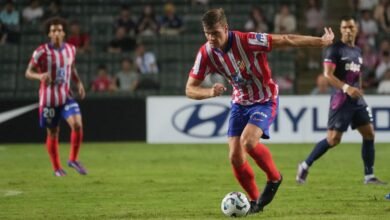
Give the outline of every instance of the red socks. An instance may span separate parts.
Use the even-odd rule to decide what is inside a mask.
[[[276,167],[273,161],[272,156],[269,150],[264,144],[260,143],[258,143],[254,148],[248,151],[248,153],[255,161],[260,168],[266,173],[269,182],[270,181],[276,181],[280,180],[281,177],[279,172]]]
[[[57,170],[61,168],[58,149],[58,137],[52,138],[54,137],[48,136],[47,135],[46,144],[47,150],[50,157],[51,162],[54,170]]]
[[[69,160],[74,161],[76,161],[78,156],[79,151],[81,143],[83,139],[83,131],[81,130],[77,131],[73,130],[71,132],[71,147],[70,151]]]
[[[254,176],[254,173],[251,167],[248,162],[249,161],[245,161],[241,166],[237,167],[236,168],[233,164],[233,171],[236,178],[240,184],[244,189],[246,191],[250,198],[250,200],[254,200],[258,199],[259,195],[259,191],[256,184]]]

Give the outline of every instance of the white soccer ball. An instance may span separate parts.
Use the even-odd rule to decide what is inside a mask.
[[[250,203],[244,193],[238,192],[229,192],[223,199],[221,205],[221,209],[223,213],[227,216],[232,217],[239,217],[246,216],[250,208]]]

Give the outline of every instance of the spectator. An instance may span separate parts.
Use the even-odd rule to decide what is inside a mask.
[[[7,41],[8,31],[5,26],[5,24],[4,26],[0,20],[0,46],[6,44]]]
[[[51,0],[47,9],[44,14],[44,20],[46,20],[53,17],[59,17],[66,18],[67,16],[62,10],[61,4],[60,0]]]
[[[4,29],[6,29],[8,33],[7,36],[7,42],[12,43],[18,43],[20,34],[19,35],[20,27],[19,12],[15,10],[15,8],[12,0],[8,0],[5,4],[3,9],[0,14],[0,22],[4,25]]]
[[[146,5],[144,8],[140,18],[137,24],[137,28],[138,34],[145,36],[152,36],[157,34],[159,30],[159,26],[158,23],[153,7],[150,5]]]
[[[371,11],[367,10],[363,10],[362,12],[362,16],[360,20],[360,26],[359,30],[360,30],[358,41],[359,46],[361,47],[366,44],[369,44],[370,46],[374,46],[376,45],[375,38],[378,32],[378,27],[376,21],[372,18]]]
[[[192,5],[195,6],[195,5],[206,6],[207,7],[209,3],[209,0],[192,0]]]
[[[136,64],[138,69],[141,74],[156,74],[159,72],[157,63],[156,58],[153,52],[147,51],[145,51],[145,48],[143,44],[139,44],[137,47],[136,52]]]
[[[364,67],[363,65],[364,71],[365,72],[370,72],[368,73],[374,72],[379,62],[379,59],[378,54],[372,49],[374,48],[367,44],[363,45],[362,46],[362,57],[364,61]]]
[[[161,34],[170,35],[175,35],[179,34],[182,30],[182,27],[183,23],[180,17],[176,14],[176,10],[174,4],[170,2],[169,2],[164,5],[164,14],[161,20],[160,25],[160,32]]]
[[[376,74],[376,79],[377,81],[381,81],[383,78],[384,74],[387,69],[390,69],[390,55],[389,51],[385,51],[382,53],[382,57],[380,62],[376,70],[375,76]]]
[[[283,34],[290,33],[294,33],[296,30],[296,19],[294,15],[290,14],[290,10],[288,5],[282,5],[280,9],[279,13],[276,14],[274,21],[274,28],[275,28],[274,32],[277,33]]]
[[[321,36],[322,30],[323,32],[324,20],[324,12],[321,7],[319,1],[320,0],[309,0],[308,3],[308,7],[306,11],[305,10],[306,26],[307,30],[310,35],[319,36],[317,35]]]
[[[374,11],[374,17],[375,19],[378,23],[381,30],[387,33],[390,33],[390,1],[388,0],[381,0],[381,1],[376,7]]]
[[[43,16],[44,15],[44,11],[42,6],[40,4],[39,0],[30,0],[30,4],[23,10],[22,15],[23,19],[25,23],[38,23]]]
[[[91,88],[93,92],[103,92],[110,91],[113,89],[112,85],[112,81],[110,76],[105,65],[99,65],[97,73],[98,73],[97,77],[93,80],[92,84],[92,88]]]
[[[319,74],[317,77],[316,82],[316,87],[311,91],[311,95],[324,95],[331,94],[333,90],[332,91],[332,87],[330,87],[327,79],[323,74]]]
[[[246,31],[255,32],[264,33],[269,31],[269,25],[267,20],[263,13],[262,9],[259,7],[253,7],[250,13],[249,18],[245,24],[245,26],[244,26]]]
[[[349,3],[350,7],[354,10],[355,13],[358,13],[364,10],[373,10],[376,5],[378,4],[378,0],[350,0]]]
[[[114,27],[115,33],[119,27],[121,27],[125,28],[126,33],[130,36],[135,36],[136,32],[136,24],[133,19],[131,11],[127,5],[123,5],[121,9],[120,14],[116,21],[115,22]]]
[[[15,8],[12,0],[8,0],[5,4],[3,9],[0,14],[0,20],[7,28],[12,29],[19,30],[20,21],[19,18],[19,13]]]
[[[131,59],[126,58],[122,60],[121,67],[121,71],[117,73],[114,80],[116,89],[118,89],[121,91],[128,91],[132,92],[135,91],[138,85],[139,81],[139,73],[136,72],[133,67],[133,63]]]
[[[80,25],[77,21],[73,21],[70,25],[70,30],[69,35],[67,39],[67,43],[73,44],[77,49],[79,53],[83,53],[90,52],[91,48],[90,47],[90,38],[89,34],[86,33],[81,31],[81,29]]]
[[[375,7],[373,11],[373,15],[374,19],[379,23],[377,24],[380,24],[382,19],[384,19],[385,13],[385,9],[389,3],[389,0],[380,0],[380,1]]]
[[[115,38],[110,41],[108,49],[108,52],[112,53],[116,53],[129,52],[134,51],[136,43],[135,39],[132,38],[128,36],[127,37],[126,30],[124,27],[118,27],[115,34]]]
[[[384,75],[382,80],[380,81],[377,91],[378,94],[390,94],[390,69],[387,69]]]

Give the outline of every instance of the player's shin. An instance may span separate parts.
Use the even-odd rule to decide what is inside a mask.
[[[71,135],[71,148],[69,158],[70,161],[77,161],[80,147],[83,139],[83,131],[81,130],[72,130]]]
[[[58,143],[58,137],[47,136],[46,143],[46,147],[54,170],[62,169],[61,168],[59,156]]]
[[[236,165],[232,164],[234,174],[236,178],[240,184],[247,193],[251,200],[253,201],[258,199],[259,195],[259,191],[256,184],[255,180],[255,176],[253,170],[247,160],[246,162],[245,160],[244,164],[240,165]]]
[[[260,143],[258,143],[255,147],[249,150],[248,149],[248,154],[254,159],[256,163],[266,174],[269,181],[276,181],[280,180],[281,176],[272,158],[272,156],[269,150],[264,144]]]

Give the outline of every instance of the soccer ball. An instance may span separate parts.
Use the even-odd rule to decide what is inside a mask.
[[[250,208],[250,204],[247,198],[244,193],[238,192],[229,192],[223,199],[221,205],[221,209],[223,213],[227,216],[232,217],[239,217],[246,216]]]

